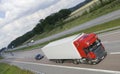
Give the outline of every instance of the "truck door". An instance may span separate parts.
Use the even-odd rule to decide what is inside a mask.
[[[77,50],[82,58],[86,58],[87,57],[86,54],[84,50],[80,44],[80,42],[76,41],[75,40],[74,44]]]

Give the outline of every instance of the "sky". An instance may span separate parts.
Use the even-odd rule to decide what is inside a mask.
[[[24,34],[29,31],[33,29],[36,25],[40,19],[44,19],[47,16],[60,10],[61,9],[69,8],[74,6],[81,2],[85,1],[83,0],[0,0],[0,48],[5,47],[12,41],[16,38],[23,35]]]

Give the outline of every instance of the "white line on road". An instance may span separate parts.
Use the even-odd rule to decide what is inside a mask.
[[[112,52],[109,54],[120,54],[120,52]]]
[[[45,64],[37,63],[27,62],[15,61],[11,61],[13,62],[26,64],[30,64],[44,66],[49,66],[53,67],[66,68],[72,69],[83,70],[97,72],[101,72],[115,74],[120,74],[120,71],[116,71],[108,70],[97,69],[85,68],[76,67],[64,66],[57,65]]]
[[[104,33],[99,35],[99,37],[101,37],[107,35],[116,34],[116,33],[120,33],[120,30],[112,32],[108,32],[107,34],[106,33],[104,34]]]
[[[119,43],[120,41],[103,41],[102,43],[110,44],[111,43]]]

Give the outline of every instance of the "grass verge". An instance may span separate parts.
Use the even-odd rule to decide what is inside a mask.
[[[32,46],[19,49],[17,50],[28,50],[38,48],[43,46],[47,44],[52,41],[53,41],[66,37],[77,34],[84,32],[85,33],[97,32],[97,31],[106,30],[102,32],[101,33],[110,31],[111,30],[107,30],[105,29],[107,29],[119,26],[120,27],[120,18],[109,22],[97,25],[84,30],[71,34],[65,36],[52,40],[49,41],[41,44],[34,45]],[[113,30],[120,29],[120,28],[115,28],[116,29],[111,29]]]
[[[65,23],[63,27],[62,28],[60,27],[56,28],[49,32],[46,32],[40,35],[38,35],[32,38],[33,40],[37,40],[50,36],[58,33],[69,29],[79,25],[86,22],[96,18],[103,15],[116,10],[120,9],[120,1],[119,0],[115,0],[115,1],[98,9],[92,12],[82,16],[79,16],[66,22]]]
[[[27,70],[23,70],[15,66],[6,64],[4,63],[0,63],[0,74],[35,74]]]
[[[95,32],[107,29],[115,27],[120,26],[120,18],[109,22],[97,25],[84,30],[77,32],[75,33],[83,32],[88,33]]]
[[[4,58],[0,56],[0,59],[2,59]]]

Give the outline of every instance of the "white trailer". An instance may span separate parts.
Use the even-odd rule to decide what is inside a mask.
[[[52,42],[49,43],[49,44],[42,48],[42,50],[47,58],[50,59],[80,59],[81,57],[78,51],[74,45],[73,43],[74,41],[75,40],[79,37],[83,35],[83,34],[79,35],[72,36],[62,39]]]

